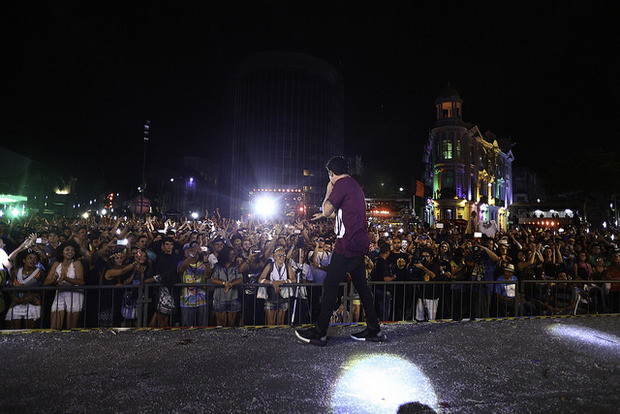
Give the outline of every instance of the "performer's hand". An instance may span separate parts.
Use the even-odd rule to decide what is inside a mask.
[[[311,221],[315,221],[324,217],[322,213],[320,211],[319,213],[315,213],[311,219]]]

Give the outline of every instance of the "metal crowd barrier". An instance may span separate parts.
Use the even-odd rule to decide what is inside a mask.
[[[379,319],[383,321],[414,321],[453,320],[523,316],[537,316],[620,313],[620,281],[598,280],[587,281],[567,280],[529,280],[525,281],[447,281],[369,282]],[[40,316],[35,322],[35,329],[50,329],[52,317],[63,314],[64,320],[63,329],[69,328],[65,308],[73,309],[82,301],[75,328],[99,328],[124,326],[141,327],[153,326],[153,318],[163,288],[167,288],[175,302],[165,326],[172,327],[183,326],[179,299],[183,288],[204,289],[206,297],[206,326],[215,326],[215,313],[212,305],[214,292],[222,286],[212,284],[179,284],[164,284],[101,286],[14,288],[6,287],[0,291],[5,297],[6,311],[2,316],[2,328],[7,328],[6,316],[11,312],[10,294],[37,293],[40,300]],[[310,324],[316,320],[321,303],[322,284],[294,283],[281,286],[293,288],[290,297],[282,300],[288,302],[286,325]],[[241,307],[234,326],[265,326],[264,300],[257,297],[257,287],[272,289],[270,285],[245,283],[236,286]],[[345,323],[363,321],[363,309],[350,284],[342,283],[338,302],[333,311],[332,323]],[[514,293],[514,300],[504,301],[494,292],[502,284]],[[130,296],[135,302],[134,312],[122,311]]]

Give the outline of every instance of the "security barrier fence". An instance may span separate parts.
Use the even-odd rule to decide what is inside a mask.
[[[500,281],[368,282],[374,297],[374,306],[381,321],[413,321],[454,320],[509,317],[620,313],[620,281],[600,280],[543,280]],[[10,319],[33,319],[35,329],[62,328],[86,328],[162,326],[154,315],[158,313],[165,316],[165,326],[216,326],[216,313],[212,303],[222,285],[207,284],[163,284],[104,286],[13,288],[6,287],[0,291],[6,303],[2,327],[7,328]],[[293,284],[281,285],[289,288],[287,298],[276,296],[276,308],[286,308],[285,323],[289,325],[309,324],[316,320],[321,302],[322,285],[318,284]],[[274,289],[271,285],[245,283],[236,286],[239,309],[235,316],[234,326],[260,326],[266,324],[264,292],[260,294],[260,289]],[[334,303],[332,323],[360,322],[364,320],[363,308],[351,284],[342,283],[338,303]],[[201,292],[199,306],[188,306],[180,298],[188,293],[187,288],[194,293]]]

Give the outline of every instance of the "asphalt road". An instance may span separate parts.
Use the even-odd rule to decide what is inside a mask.
[[[398,412],[493,413],[559,412],[567,413],[620,412],[620,316],[496,320],[486,321],[394,324],[381,325],[390,340],[384,343],[355,342],[347,336],[359,326],[335,326],[331,328],[329,345],[323,348],[305,344],[296,339],[292,328],[181,329],[167,330],[99,330],[64,332],[3,333],[0,337],[0,413],[167,412],[248,413]]]

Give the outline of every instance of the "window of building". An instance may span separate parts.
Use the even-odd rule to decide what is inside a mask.
[[[442,189],[447,188],[454,188],[454,175],[453,171],[444,171],[441,176],[442,178]]]
[[[452,139],[448,138],[444,138],[442,141],[442,146],[443,154],[442,152],[443,158],[444,160],[448,160],[453,158],[453,146]]]
[[[449,118],[451,117],[452,103],[450,102],[444,102],[441,104],[442,112],[442,117],[445,118]]]
[[[444,211],[444,219],[449,219],[449,220],[453,219],[453,210],[449,208],[446,208]]]
[[[458,136],[456,139],[456,158],[460,160],[462,156],[462,143],[460,138]]]

